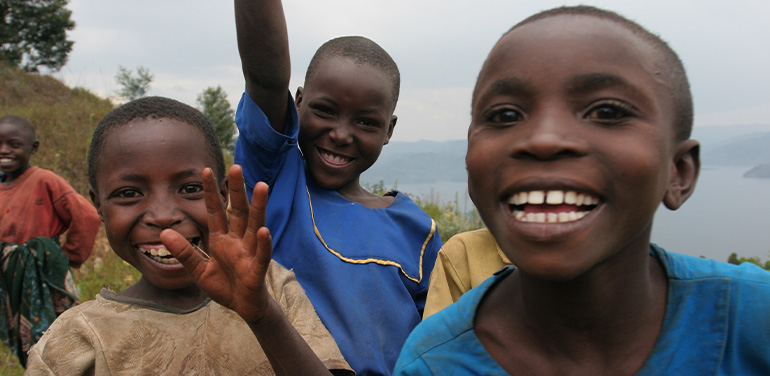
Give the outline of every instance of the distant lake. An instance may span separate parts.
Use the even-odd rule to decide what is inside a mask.
[[[752,167],[723,167],[703,166],[695,192],[685,204],[677,211],[671,211],[661,206],[656,215],[653,227],[652,241],[670,251],[725,261],[733,251],[742,256],[749,257],[754,256],[767,261],[770,257],[770,179],[743,178],[742,175]],[[461,209],[470,210],[474,207],[467,195],[467,182],[440,182],[424,184],[398,184],[397,189],[416,197],[438,196],[442,201],[454,201],[457,196]]]

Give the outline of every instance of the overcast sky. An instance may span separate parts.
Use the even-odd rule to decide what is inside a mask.
[[[477,74],[485,57],[500,35],[520,20],[538,11],[557,6],[583,3],[607,8],[620,13],[663,37],[679,54],[687,69],[695,99],[696,125],[770,124],[770,0],[679,1],[675,0],[565,2],[546,0],[389,0],[385,1],[347,0],[288,0],[283,2],[287,19],[292,59],[292,92],[301,83],[309,60],[316,48],[327,40],[340,35],[363,35],[376,41],[390,53],[399,66],[402,76],[401,98],[396,110],[399,120],[393,140],[398,141],[465,139],[469,118],[471,92]],[[69,7],[78,26],[69,34],[75,44],[67,65],[56,76],[71,86],[85,87],[99,96],[114,96],[118,88],[114,80],[119,64],[134,71],[139,65],[148,68],[155,75],[149,94],[167,96],[195,106],[197,95],[207,87],[221,85],[235,108],[243,90],[243,79],[236,44],[232,2],[223,0],[71,0]]]

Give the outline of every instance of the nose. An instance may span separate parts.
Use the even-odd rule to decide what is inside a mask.
[[[540,160],[548,160],[586,155],[588,147],[585,137],[577,137],[582,130],[578,119],[567,115],[539,114],[531,117],[527,123],[519,125],[521,129],[516,138],[512,152],[516,158],[532,158]]]
[[[0,154],[6,154],[10,152],[10,146],[7,144],[9,143],[1,142],[0,143]]]
[[[151,201],[149,206],[146,211],[143,219],[146,225],[150,227],[161,228],[159,229],[171,228],[181,223],[184,218],[184,213],[179,208],[174,199],[171,197],[162,196],[164,197],[158,197]]]
[[[332,128],[329,132],[329,136],[335,144],[340,145],[346,145],[352,143],[353,139],[353,130],[352,128],[354,125],[347,121],[342,119],[336,122]]]

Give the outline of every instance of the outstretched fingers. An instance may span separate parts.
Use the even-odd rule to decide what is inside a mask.
[[[207,219],[210,234],[226,234],[228,230],[228,224],[224,205],[222,201],[216,181],[214,177],[213,172],[210,168],[205,168],[202,173],[202,179],[204,191],[204,197],[207,213]]]
[[[242,169],[240,165],[232,165],[229,171],[229,191],[231,207],[230,218],[230,231],[239,237],[243,238],[248,224],[249,210],[249,204],[246,191]]]
[[[258,240],[258,232],[260,228],[264,227],[265,223],[266,209],[268,197],[268,185],[263,182],[258,182],[253,191],[249,214],[248,226],[243,238],[244,247],[253,255],[261,244]],[[267,235],[269,236],[269,230]]]

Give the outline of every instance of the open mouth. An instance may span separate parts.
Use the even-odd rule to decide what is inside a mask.
[[[143,244],[136,246],[137,249],[148,257],[159,263],[168,264],[179,264],[179,261],[173,257],[166,247],[162,244]],[[196,237],[187,240],[195,247],[200,249],[201,237]]]
[[[600,199],[592,195],[574,191],[552,190],[535,190],[515,193],[508,200],[509,207],[515,219],[522,222],[545,223],[566,223],[578,221],[587,215],[598,206]]]
[[[349,163],[353,159],[342,155],[338,154],[327,151],[328,150],[318,149],[320,155],[323,160],[329,164],[336,166],[343,166]]]

